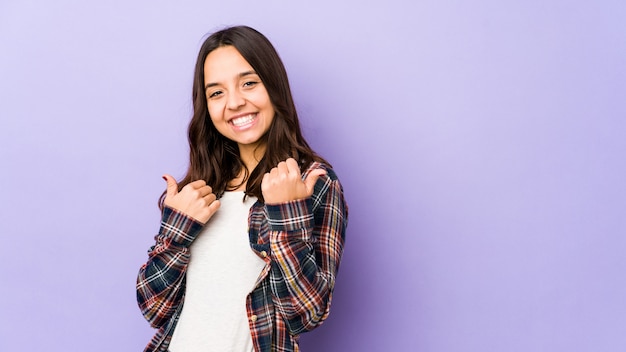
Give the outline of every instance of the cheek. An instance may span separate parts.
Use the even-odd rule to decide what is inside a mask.
[[[266,109],[268,116],[269,114],[270,119],[273,119],[276,113],[275,109],[274,108],[273,104],[270,104],[272,103],[268,101],[267,106],[266,104],[265,111]]]
[[[259,89],[254,92],[254,94],[250,95],[249,98],[250,101],[253,101],[256,106],[261,107],[267,109],[272,106],[271,101],[269,95],[265,89]]]
[[[221,110],[215,105],[217,104],[207,104],[207,109],[211,120],[215,122],[220,120],[222,115],[221,112]]]

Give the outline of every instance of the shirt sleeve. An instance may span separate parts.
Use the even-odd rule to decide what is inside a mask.
[[[285,322],[291,333],[296,334],[311,330],[322,323],[328,315],[336,276],[343,250],[348,212],[341,185],[332,170],[328,170],[327,175],[321,176],[318,180],[312,197],[280,204],[264,205],[270,228],[270,241],[272,265],[270,282],[274,304],[284,318]]]
[[[201,223],[169,207],[165,207],[163,213],[159,232],[155,237],[156,244],[148,250],[148,260],[140,269],[137,280],[137,299],[140,310],[152,327],[157,328],[162,327],[167,322],[181,302],[184,295],[184,278],[190,258],[189,246],[204,227]]]

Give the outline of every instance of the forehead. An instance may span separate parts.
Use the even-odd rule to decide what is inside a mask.
[[[244,58],[234,46],[224,46],[216,49],[209,53],[204,63],[204,72],[205,82],[218,82],[231,79],[238,77],[240,73],[254,70],[251,66]]]

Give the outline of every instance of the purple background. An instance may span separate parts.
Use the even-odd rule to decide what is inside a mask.
[[[158,228],[157,199],[164,187],[163,172],[182,177],[187,163],[186,128],[190,112],[192,66],[203,35],[226,25],[247,24],[259,29],[274,43],[286,64],[307,139],[334,165],[343,182],[351,210],[347,243],[330,318],[321,328],[302,337],[304,351],[625,351],[626,347],[626,5],[623,0],[575,1],[376,1],[316,1],[311,5],[286,1],[137,1],[1,0],[0,5],[0,302],[0,351],[140,351],[153,334],[135,304],[135,277]]]

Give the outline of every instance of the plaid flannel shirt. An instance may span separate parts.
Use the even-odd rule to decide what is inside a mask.
[[[323,167],[327,169],[327,174],[320,177],[315,185],[313,194],[310,198],[272,205],[265,205],[258,201],[251,207],[249,215],[249,237],[252,250],[267,262],[253,289],[247,296],[246,307],[255,352],[298,351],[298,335],[319,326],[328,315],[336,276],[343,250],[348,213],[341,184],[332,170],[316,162],[311,165],[304,174],[303,179],[312,169]],[[166,352],[182,309],[185,293],[185,272],[190,259],[190,246],[203,228],[202,224],[168,207],[163,210],[160,232],[155,236],[156,244],[148,250],[148,260],[140,269],[137,281],[137,298],[140,309],[152,327],[158,329],[145,351]]]

